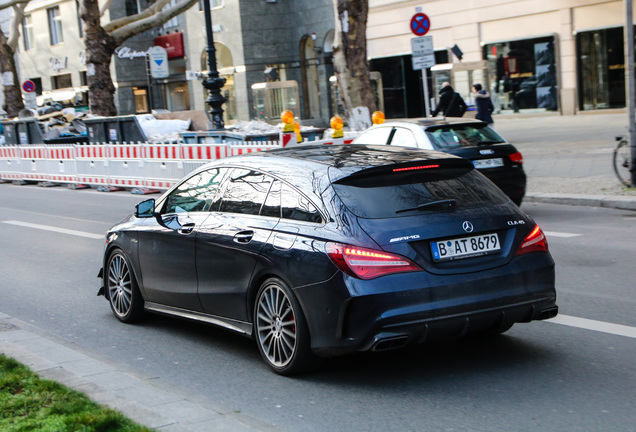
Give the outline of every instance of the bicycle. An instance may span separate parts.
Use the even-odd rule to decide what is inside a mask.
[[[613,165],[615,173],[619,180],[623,185],[630,186],[631,182],[630,162],[631,160],[631,149],[626,136],[617,136],[615,141],[618,141],[613,153]]]

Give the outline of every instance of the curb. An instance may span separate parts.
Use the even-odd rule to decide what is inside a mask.
[[[636,196],[619,196],[597,195],[575,194],[543,193],[527,193],[524,199],[524,202],[544,203],[555,204],[581,206],[588,206],[628,210],[636,211]]]
[[[72,343],[0,312],[0,353],[19,361],[43,378],[55,381],[84,394],[97,403],[105,405],[122,413],[132,420],[155,430],[165,432],[283,432],[283,430],[199,396],[191,395],[184,389],[177,389],[174,385],[115,362],[76,346]]]

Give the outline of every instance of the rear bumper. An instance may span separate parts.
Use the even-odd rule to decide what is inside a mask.
[[[350,294],[346,299],[341,297],[337,300],[329,295],[324,296],[325,292],[343,292],[334,286],[312,287],[311,292],[302,290],[297,291],[302,304],[311,304],[312,311],[329,311],[307,316],[314,353],[326,356],[344,354],[350,352],[389,349],[436,339],[457,337],[480,330],[502,328],[515,323],[551,318],[557,314],[553,261],[547,257],[546,260],[528,260],[523,272],[512,273],[504,267],[471,274],[442,276],[421,272],[388,276],[369,281],[362,281],[345,276],[343,280]]]

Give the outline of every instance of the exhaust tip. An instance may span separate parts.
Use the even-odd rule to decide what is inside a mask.
[[[403,336],[399,336],[382,339],[378,341],[373,345],[372,350],[376,352],[379,351],[384,351],[396,349],[404,347],[408,341],[408,336],[404,335]]]
[[[555,306],[550,308],[542,310],[539,315],[539,320],[545,320],[553,318],[557,316],[558,312],[558,306]]]

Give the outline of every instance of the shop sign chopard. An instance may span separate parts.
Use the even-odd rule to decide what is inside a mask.
[[[147,51],[140,51],[134,50],[128,47],[119,47],[114,51],[118,58],[123,59],[128,59],[133,60],[136,58],[145,58],[147,55]]]

